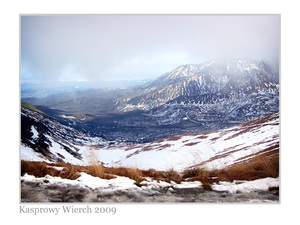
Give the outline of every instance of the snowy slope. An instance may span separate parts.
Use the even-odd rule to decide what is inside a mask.
[[[99,161],[103,162],[107,166],[117,166],[136,167],[142,169],[168,170],[172,168],[181,171],[187,168],[197,166],[203,167],[209,169],[216,169],[223,168],[229,165],[243,161],[263,153],[278,154],[279,148],[279,112],[273,113],[265,117],[243,124],[226,129],[203,133],[182,135],[167,138],[149,143],[137,144],[133,145],[122,143],[115,143],[115,145],[110,145],[105,141],[99,138],[88,137],[72,128],[60,124],[36,112],[22,108],[22,120],[30,118],[29,128],[30,132],[22,134],[23,136],[32,135],[28,138],[22,137],[21,150],[21,159],[40,161],[63,161],[78,164],[86,165],[89,161],[89,157],[92,153],[97,156]]]
[[[151,168],[159,170],[168,170],[172,168],[179,170],[183,170],[189,167],[196,166],[200,166],[209,169],[214,169],[223,168],[234,163],[249,159],[255,155],[268,152],[278,154],[279,146],[279,113],[277,112],[265,117],[251,122],[226,129],[211,132],[196,134],[190,134],[172,137],[149,143],[133,145],[122,145],[99,148],[96,152],[100,160],[109,166],[115,166],[119,165],[147,169]]]
[[[279,146],[279,113],[277,112],[265,117],[251,122],[226,129],[211,132],[196,134],[190,134],[172,137],[150,143],[99,148],[96,152],[100,160],[107,165],[112,166],[120,165],[125,166],[131,166],[146,169],[152,168],[158,170],[168,170],[172,168],[180,171],[193,166],[198,166],[210,169],[220,169],[232,164],[246,160],[256,155],[268,152],[278,154]]]

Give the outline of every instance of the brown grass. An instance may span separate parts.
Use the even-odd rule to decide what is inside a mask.
[[[173,137],[169,137],[164,140],[168,141],[176,141],[182,138],[181,136],[171,136]]]
[[[22,176],[26,173],[30,175],[33,175],[37,177],[43,177],[47,175],[56,176],[67,179],[71,179],[74,180],[80,177],[80,173],[84,172],[93,176],[98,177],[105,179],[111,179],[115,177],[114,175],[120,176],[124,176],[139,182],[143,181],[145,176],[152,177],[155,179],[164,178],[163,172],[154,170],[153,169],[147,170],[141,170],[137,168],[115,167],[108,168],[103,166],[101,163],[95,161],[94,164],[87,166],[82,166],[74,165],[67,163],[58,163],[52,164],[44,162],[27,161],[21,160],[21,174]],[[63,167],[63,170],[57,170],[52,166]]]
[[[81,172],[84,172],[93,176],[102,178],[103,179],[111,179],[115,177],[115,175],[120,176],[124,176],[134,180],[138,182],[145,180],[145,177],[150,177],[156,180],[160,180],[168,182],[173,181],[179,184],[182,180],[182,176],[178,172],[173,169],[166,171],[159,171],[152,169],[145,170],[141,170],[137,168],[117,167],[105,167],[100,163],[95,161],[92,165],[86,166],[82,166],[74,165],[67,163],[57,163],[53,164],[42,162],[27,161],[21,160],[21,173],[22,177],[25,173],[39,177],[43,177],[48,174],[52,176],[57,176],[62,178],[75,180],[79,177]],[[57,170],[52,166],[63,167],[63,170]]]
[[[162,180],[168,182],[172,181],[179,183],[184,180],[187,181],[200,181],[207,190],[210,190],[210,185],[215,182],[221,181],[246,180],[253,180],[268,177],[279,177],[279,154],[267,154],[258,155],[242,163],[235,164],[224,169],[218,170],[212,170],[212,171],[199,168],[193,168],[185,170],[182,174],[173,169],[166,171],[158,171],[153,169],[145,170],[141,170],[137,168],[115,167],[105,167],[97,160],[91,162],[91,165],[87,166],[80,166],[67,163],[58,163],[52,164],[44,162],[21,161],[21,175],[28,173],[29,175],[33,175],[37,177],[43,177],[48,174],[52,176],[58,176],[67,179],[76,179],[80,176],[80,172],[84,172],[93,176],[105,179],[111,179],[115,177],[114,175],[128,177],[139,183],[144,180],[145,177],[150,177],[156,180]],[[56,170],[53,166],[63,167],[63,170]]]
[[[232,181],[233,180],[253,180],[266,177],[278,177],[279,175],[279,155],[275,155],[269,156],[267,154],[263,154],[258,156],[257,156],[249,160],[245,163],[245,162],[238,164],[233,165],[222,171],[223,174],[226,174],[228,180]]]
[[[90,166],[88,167],[89,169],[88,171],[90,175],[97,177],[104,178],[105,176],[104,172],[104,168],[102,164],[100,163],[96,154],[95,149],[90,149],[89,155],[88,157]]]
[[[144,177],[150,177],[157,180],[163,180],[165,177],[165,173],[163,171],[159,171],[152,169],[148,169],[150,170],[142,170],[142,173]]]
[[[70,179],[72,180],[77,179],[80,175],[78,174],[79,170],[81,173],[82,169],[80,166],[65,163],[61,163],[51,164],[44,162],[34,162],[21,160],[21,175],[23,175],[26,173],[30,175],[33,175],[37,177],[43,177],[47,175],[47,174],[51,176],[58,176],[66,179]],[[57,170],[52,167],[53,166],[64,167],[64,169],[62,170]]]
[[[136,168],[117,167],[116,167],[111,167],[113,168],[105,168],[105,172],[109,174],[113,174],[119,176],[124,176],[134,180],[138,182],[140,182],[144,180],[142,171]]]
[[[165,176],[169,182],[172,181],[177,182],[175,183],[180,183],[182,180],[182,176],[176,171],[172,168],[173,169],[168,170],[165,175]]]
[[[205,135],[201,135],[196,138],[200,139],[205,139],[209,136]]]
[[[199,143],[197,142],[193,142],[185,144],[185,146],[190,146],[197,145]]]
[[[211,171],[203,169],[197,168],[191,168],[193,169],[188,169],[184,171],[182,177],[187,181],[200,181],[202,184],[203,188],[207,190],[211,190],[211,186],[210,185],[214,182],[220,181],[216,179],[215,180],[216,175],[216,171]]]
[[[207,170],[198,168],[194,168],[190,169],[184,171],[183,175],[183,179],[191,181],[197,180],[202,182],[204,184],[210,184],[214,182],[223,181],[228,181],[232,182],[234,180],[253,180],[268,177],[273,177],[275,178],[279,176],[279,155],[277,154],[270,155],[266,154],[262,154],[257,156],[256,156],[249,160],[238,164],[235,164],[224,169],[216,170]]]

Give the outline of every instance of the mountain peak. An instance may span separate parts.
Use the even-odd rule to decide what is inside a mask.
[[[249,58],[238,58],[234,59],[219,59],[209,60],[204,62],[200,64],[188,64],[182,65],[178,67],[173,70],[162,75],[156,79],[143,86],[146,88],[159,88],[168,85],[174,84],[182,81],[191,77],[195,75],[202,76],[209,76],[218,82],[223,82],[224,80],[228,80],[228,78],[238,79],[239,82],[244,79],[249,80],[253,77],[261,75],[265,76],[264,80],[271,80],[278,83],[278,69],[274,63],[267,63],[270,61],[260,61]],[[254,80],[258,80],[255,77]]]

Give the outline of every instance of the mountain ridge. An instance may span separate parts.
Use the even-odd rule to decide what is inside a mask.
[[[200,64],[190,64],[180,66],[168,73],[162,75],[156,79],[142,86],[142,88],[146,89],[142,95],[135,97],[136,101],[129,100],[127,106],[126,103],[116,108],[121,111],[127,111],[139,109],[144,110],[148,110],[164,104],[169,101],[181,96],[194,96],[215,93],[215,94],[222,93],[244,92],[245,93],[271,90],[279,91],[279,78],[278,80],[279,74],[271,68],[272,67],[263,61],[257,61],[250,59],[240,59],[236,60],[213,60]]]

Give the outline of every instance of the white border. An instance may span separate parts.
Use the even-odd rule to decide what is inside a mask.
[[[159,1],[155,0],[149,1],[103,1],[79,0],[68,1],[54,0],[48,1],[28,0],[13,1],[0,2],[1,58],[1,117],[4,124],[1,128],[1,153],[2,158],[1,169],[1,193],[4,199],[1,204],[1,212],[3,221],[18,222],[34,224],[48,224],[63,223],[82,224],[88,222],[96,223],[115,222],[119,224],[128,223],[178,223],[231,224],[251,224],[255,223],[282,224],[287,220],[296,221],[299,196],[297,189],[299,182],[297,171],[299,156],[298,134],[299,124],[298,98],[299,94],[299,47],[299,9],[297,1],[268,1],[256,0],[246,1],[230,0],[224,1],[220,0],[200,1]],[[281,205],[276,205],[198,204],[113,204],[119,209],[115,216],[100,216],[95,215],[87,217],[83,215],[61,215],[54,217],[48,215],[43,218],[39,216],[34,217],[19,214],[19,170],[18,166],[19,160],[19,79],[19,14],[125,14],[131,14],[254,14],[281,14],[281,103]]]

